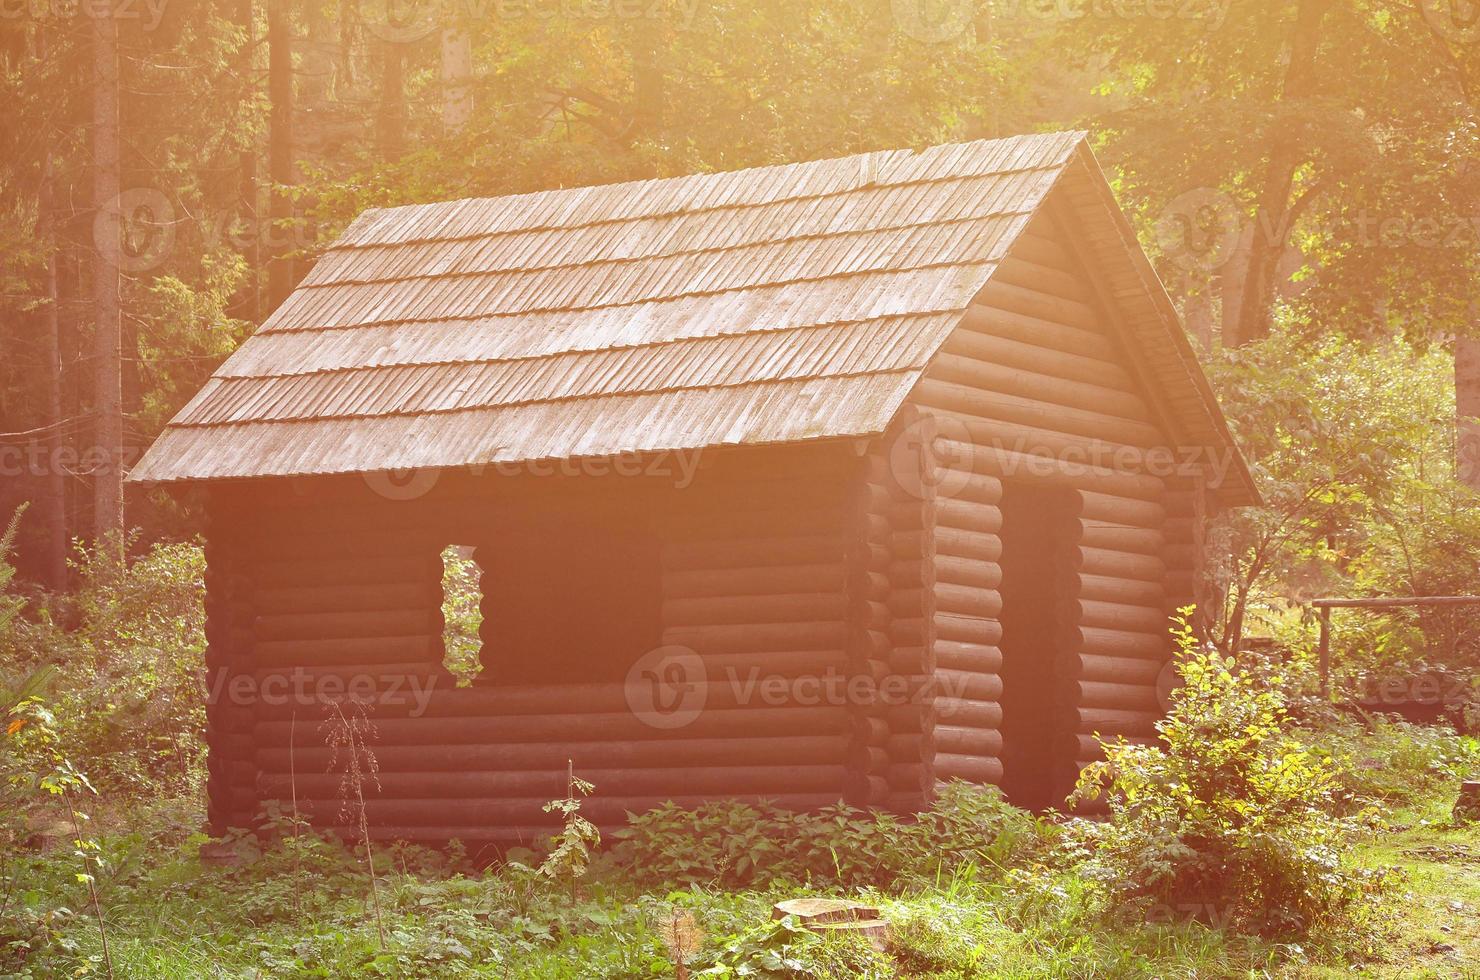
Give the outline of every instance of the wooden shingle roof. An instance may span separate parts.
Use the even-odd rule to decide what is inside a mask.
[[[137,483],[369,472],[416,467],[452,467],[639,452],[875,435],[883,431],[999,260],[1065,174],[1094,166],[1082,133],[1059,133],[866,154],[783,166],[367,211],[354,222],[289,298],[174,418],[129,477]],[[1147,308],[1167,383],[1192,417],[1194,437],[1217,444],[1228,435],[1198,367],[1169,347],[1187,343],[1154,274],[1140,288],[1156,293]]]

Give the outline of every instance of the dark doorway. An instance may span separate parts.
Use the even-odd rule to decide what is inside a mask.
[[[1057,629],[1069,543],[1067,539],[1072,515],[1069,492],[1005,481],[1002,499],[1002,628],[1003,790],[1013,803],[1035,810],[1062,805],[1064,790],[1058,764],[1065,754],[1057,750],[1053,740],[1065,729],[1057,722],[1062,704],[1056,659],[1059,645]]]

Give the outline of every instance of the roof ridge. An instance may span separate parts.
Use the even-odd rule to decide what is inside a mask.
[[[569,198],[570,209],[597,194],[612,195],[639,190],[650,191],[661,187],[671,189],[689,182],[694,193],[720,181],[745,175],[754,181],[761,172],[771,171],[778,175],[789,172],[793,176],[808,168],[820,171],[847,161],[871,159],[871,169],[892,157],[901,162],[934,154],[942,156],[969,148],[1001,150],[1011,146],[1040,148],[1038,144],[1056,139],[1064,143],[1057,166],[1065,165],[1074,149],[1088,137],[1086,130],[1062,130],[1007,137],[942,143],[919,147],[889,148],[810,160],[758,165],[753,167],[556,188],[486,197],[472,197],[368,209],[355,218],[331,248],[359,246],[351,240],[356,233],[364,234],[378,222],[397,214],[405,217],[417,209],[429,214],[441,208],[444,212],[436,227],[445,227],[463,210],[500,201],[506,211],[521,207],[529,208],[565,197]],[[1013,165],[1010,159],[992,172],[1032,168]],[[411,238],[404,241],[446,240],[433,237]],[[516,230],[533,230],[534,225]],[[368,244],[391,244],[386,242],[372,242]]]
[[[375,249],[389,250],[425,243],[458,243],[490,240],[502,237],[549,231],[568,231],[683,216],[708,214],[717,211],[738,211],[761,208],[783,203],[828,199],[879,187],[906,188],[1058,170],[1065,166],[1062,162],[1014,167],[980,173],[947,175],[925,179],[901,181],[883,185],[875,184],[862,185],[842,192],[803,194],[771,201],[713,205],[700,208],[685,208],[599,219],[577,225],[545,224],[450,236],[410,238],[395,242],[377,241],[358,243],[345,241],[343,235],[327,246],[321,254],[363,252]],[[509,195],[503,197],[469,198],[368,210],[364,213],[416,208],[427,208],[466,202],[491,202],[525,195]],[[741,170],[714,172],[720,174],[745,173]],[[619,184],[591,185],[606,188],[623,186]]]

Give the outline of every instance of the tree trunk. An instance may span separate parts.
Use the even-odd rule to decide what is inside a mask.
[[[1455,375],[1457,430],[1456,434],[1457,474],[1461,482],[1480,491],[1480,338],[1460,337],[1455,341]]]
[[[109,16],[93,17],[93,85],[94,235],[93,304],[95,319],[95,388],[96,436],[94,480],[94,535],[121,558],[123,524],[121,319],[119,305],[120,275],[120,211],[119,78],[116,19]]]
[[[1287,120],[1276,118],[1269,159],[1256,213],[1247,273],[1243,285],[1236,341],[1240,344],[1267,336],[1278,265],[1288,241],[1294,175],[1303,160],[1302,131]],[[1282,108],[1301,103],[1312,94],[1317,78],[1317,62],[1321,23],[1333,0],[1300,0],[1280,104]]]
[[[247,266],[247,276],[231,312],[233,316],[257,324],[260,316],[262,259],[260,246],[262,233],[258,210],[258,182],[256,147],[249,142],[238,151],[238,218],[243,235],[240,244]],[[236,17],[244,33],[243,45],[238,57],[239,70],[245,89],[239,97],[244,101],[250,98],[256,87],[254,68],[255,60],[255,0],[238,0]]]
[[[473,110],[473,98],[470,83],[472,72],[472,57],[470,36],[461,24],[452,24],[444,29],[441,36],[441,75],[443,86],[443,125],[448,134],[460,132],[471,118]]]
[[[1201,351],[1206,352],[1212,350],[1213,334],[1213,320],[1212,283],[1194,283],[1184,301],[1183,316],[1187,332],[1197,341]]]
[[[297,94],[310,123],[317,109],[331,99],[338,46],[337,38],[331,36],[332,27],[321,0],[315,0],[302,8],[304,21],[304,36],[300,44],[300,63],[297,75],[300,81]]]
[[[269,275],[268,306],[275,310],[290,294],[295,283],[293,255],[293,229],[294,207],[289,189],[293,182],[293,94],[291,25],[289,18],[289,0],[268,0],[269,88],[270,114],[269,150],[269,177],[273,185],[269,209]]]
[[[44,297],[39,344],[42,366],[45,442],[53,450],[64,444],[62,390],[63,386],[58,294],[57,244],[54,217],[53,185],[54,179],[52,155],[46,151],[42,164],[38,194],[37,236],[46,255],[43,271]],[[51,451],[44,458],[39,508],[42,527],[42,575],[47,586],[56,592],[66,588],[66,564],[68,536],[64,474],[60,464],[60,453]],[[40,28],[37,39],[38,58],[46,58],[45,30]]]
[[[655,141],[661,139],[664,123],[665,80],[660,60],[659,33],[662,21],[647,16],[634,25],[633,44],[633,126],[632,141],[650,140]]]
[[[391,161],[398,159],[404,151],[407,118],[404,91],[404,71],[406,44],[387,41],[382,43],[383,65],[378,134],[380,156],[382,160]]]

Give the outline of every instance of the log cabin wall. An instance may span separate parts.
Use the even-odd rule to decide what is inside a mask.
[[[250,676],[260,692],[329,675],[375,687],[372,748],[380,771],[367,805],[372,834],[381,838],[501,845],[530,840],[555,820],[540,805],[564,792],[566,759],[598,788],[583,812],[607,830],[668,799],[689,806],[724,796],[807,810],[838,802],[885,805],[900,762],[920,768],[923,722],[848,685],[861,676],[875,682],[890,670],[892,501],[867,475],[868,461],[846,450],[761,453],[707,467],[695,485],[679,489],[659,481],[545,481],[520,490],[452,480],[421,499],[391,502],[344,481],[219,491],[209,501],[214,525],[208,556],[211,681]],[[211,708],[212,827],[249,825],[263,802],[292,800],[318,824],[348,829],[340,778],[324,740],[322,704],[249,697],[242,703],[218,697]],[[450,543],[474,545],[483,573],[482,671],[470,687],[458,687],[443,665],[440,551]],[[692,649],[702,660],[703,709],[673,728],[662,711],[647,712],[630,697],[643,653],[660,647]],[[693,676],[679,676],[664,693],[684,696]],[[594,626],[619,624],[604,648]],[[419,711],[411,683],[429,691]]]
[[[663,537],[663,645],[696,652],[709,685],[709,702],[701,718],[723,727],[731,742],[715,750],[737,768],[714,773],[728,790],[715,795],[763,797],[786,808],[809,809],[843,800],[858,806],[884,803],[891,755],[919,750],[892,740],[885,706],[873,696],[873,684],[886,673],[889,648],[888,503],[881,488],[867,479],[867,462],[847,450],[840,454],[787,454],[768,464],[722,469],[671,498],[657,524]],[[673,772],[674,793],[688,792],[685,772]]]
[[[409,764],[395,749],[406,737],[409,707],[385,704],[380,696],[393,689],[402,696],[413,682],[436,691],[451,691],[454,684],[442,664],[441,569],[434,508],[378,499],[361,484],[359,495],[278,482],[264,486],[213,491],[208,503],[212,529],[207,554],[208,618],[229,621],[218,656],[216,637],[207,638],[230,677],[211,679],[210,752],[231,747],[234,779],[229,795],[210,786],[212,827],[248,826],[264,801],[299,797],[303,814],[330,825],[339,821],[338,776],[328,772],[330,754],[322,730],[326,709],[313,700],[317,692],[340,692],[353,683],[377,701],[371,717],[388,752],[377,750],[388,797],[402,790],[401,775]],[[247,682],[236,692],[228,686],[235,677]],[[232,719],[224,727],[216,716]]]
[[[939,648],[979,666],[977,725],[938,718],[936,776],[1003,784],[1029,806],[1060,805],[1083,765],[1101,755],[1094,735],[1152,739],[1161,709],[1156,686],[1170,652],[1166,617],[1174,604],[1187,601],[1196,526],[1192,509],[1202,490],[1180,482],[1175,523],[1168,528],[1166,476],[1145,466],[1149,452],[1172,443],[1067,232],[1046,211],[1035,218],[973,304],[916,389],[911,402],[936,420],[941,499],[935,529],[937,620],[960,632],[937,639],[963,645]],[[1001,756],[1016,727],[1046,741],[1043,749],[1007,746],[1031,772],[1005,772]],[[1013,550],[1021,560],[1003,560],[1003,521],[1039,510]],[[1004,577],[1034,576],[1033,541],[1053,553],[1041,582],[999,587]],[[1039,608],[1003,609],[1003,591],[1010,600]],[[1036,685],[1036,693],[1003,689],[1012,683]],[[1002,665],[1015,655],[1030,662]],[[983,761],[959,765],[953,756]],[[967,751],[945,753],[947,743]],[[1004,618],[1015,634],[1003,636]]]

